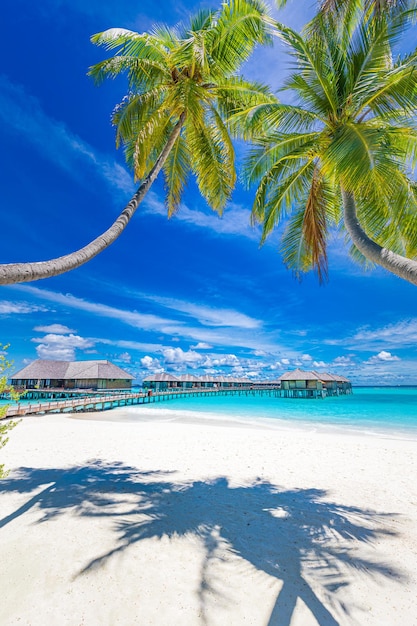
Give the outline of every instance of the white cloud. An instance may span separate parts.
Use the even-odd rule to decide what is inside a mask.
[[[52,325],[38,326],[34,327],[34,330],[40,332],[52,333],[57,334],[63,334],[75,333],[76,331],[67,327],[67,326],[60,324],[50,324]]]
[[[169,347],[162,350],[162,353],[166,364],[169,365],[194,365],[199,364],[203,361],[204,357],[193,350],[183,351],[180,347],[174,348]]]
[[[241,365],[240,359],[234,354],[225,354],[227,355],[211,356],[207,356],[204,362],[204,367],[225,367],[223,366],[232,367],[237,367]]]
[[[323,361],[313,361],[313,366],[316,368],[323,368],[327,367],[326,363]]]
[[[385,351],[381,351],[377,356],[377,358],[383,361],[388,361],[399,360],[399,358],[395,356],[394,356],[389,352]]]
[[[233,327],[249,329],[261,327],[261,321],[250,317],[245,314],[235,310],[215,307],[215,308],[197,304],[187,301],[146,294],[139,294],[142,299],[158,304],[168,309],[185,314],[195,319],[201,324],[205,326]]]
[[[90,313],[102,317],[116,320],[121,323],[146,331],[161,333],[171,337],[175,335],[180,337],[184,340],[190,340],[207,343],[213,345],[246,347],[252,349],[263,349],[268,352],[276,353],[283,348],[273,343],[273,334],[261,335],[247,332],[248,329],[256,329],[260,322],[237,311],[226,309],[221,309],[216,312],[208,307],[196,306],[195,314],[213,324],[212,328],[186,326],[185,322],[154,315],[144,314],[82,299],[69,294],[65,294],[27,285],[18,284],[11,287],[14,291],[20,291],[35,297],[51,301],[60,306]],[[220,315],[224,315],[225,323],[233,325],[222,328],[220,324]]]
[[[106,338],[92,338],[92,341],[96,344],[100,343],[106,345],[115,346],[119,348],[130,350],[145,351],[157,351],[162,349],[162,344],[151,343],[147,342],[138,342],[126,340],[117,340],[119,339],[110,340]]]
[[[338,357],[337,357],[333,360],[332,365],[344,367],[349,366],[353,364],[352,358],[349,355],[348,357],[344,356],[340,356]]]
[[[192,210],[182,203],[180,209],[171,219],[177,219],[198,228],[202,228],[206,231],[211,231],[219,235],[226,235],[243,236],[253,240],[260,241],[260,230],[256,227],[252,227],[250,223],[251,211],[236,204],[229,203],[226,208],[222,217],[213,212],[207,213],[199,210],[194,206]],[[167,217],[167,211],[163,202],[159,199],[155,193],[151,191],[147,195],[143,205],[145,213]]]
[[[381,328],[373,329],[361,329],[354,335],[353,340],[363,349],[369,349],[370,346],[376,346],[377,344],[392,345],[406,347],[415,345],[417,341],[417,318],[411,318],[413,319],[403,320],[394,324],[387,325]]]
[[[155,372],[161,369],[160,361],[159,360],[148,355],[140,359],[141,366],[145,369]]]
[[[251,371],[252,370],[247,370],[245,373],[245,377],[247,378],[254,379],[258,379],[259,377],[259,371],[255,370]]]
[[[207,343],[203,342],[198,342],[196,345],[192,346],[189,347],[192,349],[209,349],[213,347],[213,346]]]
[[[131,355],[127,352],[123,352],[125,353],[121,353],[118,357],[118,360],[123,362],[126,363],[131,363],[132,359]]]
[[[308,354],[304,354],[301,356],[301,360],[304,362],[309,362],[313,360],[313,358]]]
[[[281,359],[282,364],[286,366],[288,366],[290,364],[290,360],[286,358],[282,358],[284,359]]]
[[[3,300],[5,301],[0,301],[0,315],[21,314],[30,314],[36,312],[46,312],[48,308],[41,306],[35,305],[23,302],[13,302]]]
[[[282,365],[280,361],[276,361],[275,363],[271,363],[268,367],[269,370],[273,371],[277,370],[281,370],[282,369]]]
[[[0,75],[0,119],[7,127],[20,135],[39,150],[43,158],[49,159],[53,164],[65,171],[68,175],[87,186],[92,186],[91,175],[96,175],[113,189],[124,196],[131,195],[135,188],[132,177],[128,171],[114,160],[101,154],[73,133],[62,123],[51,118],[44,112],[40,103],[36,98],[26,92],[23,86],[13,83],[4,75]]]
[[[289,330],[289,333],[296,336],[303,337],[307,336],[307,332],[306,330],[302,330],[292,329],[294,330]]]
[[[50,333],[41,338],[32,338],[31,341],[35,343],[39,344],[36,349],[38,358],[56,360],[74,360],[76,349],[80,349],[84,350],[90,348],[94,345],[91,340],[83,338],[79,336],[71,334],[67,336]]]
[[[390,352],[384,351],[382,351],[376,355],[372,356],[366,363],[370,364],[387,363],[385,362],[399,361],[400,359],[396,356],[392,355]]]
[[[244,314],[234,310],[217,308],[212,308],[199,305],[195,305],[190,303],[188,307],[184,306],[183,312],[185,312],[189,315],[196,318],[202,325],[225,327],[234,327],[248,329],[253,329],[261,327],[261,322]]]
[[[152,315],[137,313],[139,312],[121,309],[107,305],[93,302],[76,297],[70,294],[64,294],[26,285],[15,285],[13,288],[56,303],[67,307],[92,313],[101,317],[116,319],[131,326],[145,330],[155,330],[168,333],[179,330],[181,323],[173,320]]]

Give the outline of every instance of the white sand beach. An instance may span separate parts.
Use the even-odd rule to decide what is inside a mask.
[[[0,625],[201,626],[281,626],[392,625],[412,626],[417,623],[417,490],[416,441],[372,436],[248,426],[223,422],[113,421],[127,409],[118,409],[105,414],[105,420],[55,415],[25,418],[13,432],[0,457],[12,473],[0,483]]]

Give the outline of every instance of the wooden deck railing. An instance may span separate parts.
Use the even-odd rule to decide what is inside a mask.
[[[134,393],[126,393],[87,397],[45,402],[23,403],[13,404],[8,407],[6,418],[22,417],[26,415],[41,414],[57,412],[98,411],[118,407],[158,402],[186,396],[223,395],[256,395],[267,393],[277,395],[278,390],[274,387],[268,388],[263,387],[262,389],[238,388],[232,389],[210,388],[199,388],[179,390],[171,389],[172,390]]]
[[[260,386],[254,386],[250,388],[201,388],[179,389],[169,389],[162,391],[158,391],[134,393],[115,393],[104,395],[98,395],[45,402],[23,402],[9,406],[6,414],[7,418],[21,417],[26,415],[41,414],[56,412],[100,411],[117,407],[128,406],[164,401],[180,397],[216,395],[268,395],[278,397],[298,397],[302,391],[297,391],[297,395],[293,394],[291,390],[279,389],[275,384],[268,387],[264,385]],[[304,390],[303,397],[311,397],[311,393]],[[321,399],[325,395],[317,393],[313,396]]]

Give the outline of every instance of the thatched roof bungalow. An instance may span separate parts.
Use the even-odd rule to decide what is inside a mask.
[[[350,380],[343,376],[338,374],[328,373],[322,373],[315,371],[314,373],[321,378],[328,395],[344,395],[352,393],[352,385]]]
[[[179,378],[165,372],[161,372],[163,373],[154,374],[144,378],[143,383],[143,387],[147,389],[152,389],[158,391],[163,391],[168,389],[177,388],[183,387]]]
[[[300,369],[295,370],[287,373],[280,377],[281,387],[284,397],[323,397],[326,395],[343,395],[352,393],[352,384],[345,376],[329,373],[325,373],[314,371],[304,371]]]
[[[322,382],[325,389],[326,389],[327,395],[338,395],[338,384],[335,376],[331,374],[314,371],[313,373],[319,377]]]
[[[201,387],[206,388],[214,388],[216,384],[216,378],[212,375],[207,374],[199,377]]]
[[[38,359],[13,375],[10,383],[17,388],[32,389],[112,389],[131,389],[133,376],[107,360],[71,361],[59,361]]]
[[[200,379],[194,375],[192,374],[183,374],[177,377],[181,384],[180,386],[183,388],[200,388],[202,387],[202,383]]]
[[[166,373],[161,373],[148,376],[143,380],[143,387],[147,389],[162,390],[170,388],[186,389],[195,388],[209,388],[226,389],[251,388],[254,383],[248,379],[222,376],[204,375],[198,377],[192,374],[185,374],[177,376]]]
[[[330,374],[334,379],[336,383],[338,392],[340,394],[347,394],[352,393],[352,385],[351,381],[347,378],[341,375],[337,374]]]
[[[296,370],[287,372],[280,377],[282,396],[287,397],[310,398],[322,397],[326,394],[323,388],[323,383],[319,376],[315,373],[310,371],[304,371],[297,368]]]
[[[192,374],[187,374],[176,376],[166,373],[150,375],[143,380],[143,387],[159,391],[175,388],[179,390],[184,389],[200,389],[208,388],[222,390],[269,389],[276,390],[278,394],[285,397],[312,398],[323,397],[327,395],[338,395],[342,393],[350,393],[351,387],[350,381],[343,377],[311,371],[304,371],[299,368],[291,372],[287,372],[278,379],[261,381],[254,381],[247,379],[220,375],[216,376],[210,375],[196,376]]]

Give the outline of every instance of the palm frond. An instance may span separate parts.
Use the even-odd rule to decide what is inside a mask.
[[[93,44],[104,47],[107,49],[113,49],[121,47],[128,43],[133,39],[142,39],[146,36],[130,30],[122,28],[110,28],[105,31],[92,35],[90,39]]]
[[[327,279],[328,273],[327,244],[327,208],[325,200],[324,187],[324,182],[319,170],[315,168],[312,178],[310,190],[305,207],[302,231],[306,248],[311,258],[312,265],[317,271],[320,283]]]
[[[112,122],[117,128],[116,143],[126,142],[140,134],[144,137],[148,134],[150,128],[155,125],[155,119],[166,112],[167,108],[166,100],[167,86],[158,86],[158,87],[143,94],[130,94],[118,105],[115,108],[112,115]]]
[[[388,151],[387,136],[382,130],[373,124],[349,122],[339,129],[328,146],[322,159],[323,167],[329,175],[336,175],[345,189],[355,193],[361,189],[366,193],[377,182],[377,178],[385,175],[384,168],[391,163]]]
[[[166,202],[168,210],[168,216],[171,217],[179,208],[183,190],[189,173],[191,170],[190,158],[188,148],[186,142],[181,135],[177,140],[165,163],[164,168],[165,186],[167,191],[166,196]]]
[[[120,49],[115,53],[118,55],[140,59],[145,58],[158,61],[163,64],[166,63],[169,53],[169,49],[162,40],[160,36],[153,36],[147,32],[142,34],[122,29],[109,29],[92,37],[91,41],[97,45],[102,46],[106,49]]]
[[[163,144],[172,128],[175,121],[167,108],[167,102],[161,101],[158,107],[147,109],[136,107],[134,102],[124,108],[114,117],[117,124],[117,139],[125,145],[126,158],[129,164],[133,168],[136,180],[140,180],[150,168],[152,160],[162,150]]]
[[[397,108],[413,117],[417,103],[417,79],[415,67],[415,58],[413,62],[406,65],[402,65],[385,72],[383,80],[376,80],[363,99],[360,107],[357,112],[359,114],[368,109],[372,111],[373,115],[384,115],[388,113],[394,113]]]
[[[320,138],[319,133],[289,134],[285,134],[277,132],[263,138],[259,138],[255,143],[244,162],[243,167],[243,174],[244,178],[249,185],[253,184],[262,178],[265,171],[273,170],[274,176],[274,180],[278,181],[281,176],[289,174],[293,168],[296,169],[300,163],[304,163],[306,159],[311,159],[313,154],[317,153],[317,142]]]
[[[196,123],[197,118],[187,117],[186,128],[186,134],[189,147],[192,166],[200,192],[214,210],[221,214],[227,201],[230,197],[236,178],[232,152],[229,146],[223,143],[224,135],[224,129],[218,128],[213,119],[212,112],[205,111],[204,118],[211,117],[211,123],[200,123]]]
[[[273,106],[277,99],[267,86],[257,82],[250,82],[239,76],[233,76],[212,86],[212,94],[216,97],[221,114],[228,122],[229,128],[234,128],[238,131],[239,124],[236,120],[240,114],[244,115],[251,115],[250,111],[254,111],[258,108]]]
[[[286,26],[277,23],[277,32],[278,36],[289,48],[289,53],[296,58],[298,73],[302,75],[304,84],[310,86],[310,90],[313,86],[318,92],[319,96],[326,105],[324,108],[331,111],[335,114],[337,113],[337,94],[335,90],[334,74],[333,76],[330,70],[331,65],[326,55],[326,50],[319,38],[305,38],[294,30]]]
[[[370,193],[357,196],[357,210],[358,216],[366,232],[372,233],[373,239],[382,246],[410,257],[416,255],[417,237],[417,198],[415,194],[415,183],[393,163],[390,169],[373,189]]]
[[[260,211],[256,204],[259,200],[256,194],[253,209],[254,220],[258,216],[262,218],[263,225],[262,238],[262,244],[284,216],[292,212],[293,206],[305,202],[310,187],[310,183],[314,169],[313,159],[306,162],[296,163],[293,169],[286,177],[281,176],[282,169],[278,167],[271,169],[268,173],[268,184],[265,191],[265,199]]]
[[[190,32],[195,33],[203,32],[208,30],[213,26],[213,22],[216,18],[216,12],[212,10],[208,9],[201,9],[191,16],[189,25],[186,31],[183,35],[184,39],[188,36]]]
[[[310,271],[313,267],[312,259],[306,244],[303,231],[304,219],[304,212],[305,208],[304,204],[300,204],[295,209],[293,214],[286,224],[285,230],[282,236],[280,244],[280,250],[282,254],[284,262],[288,268],[292,270],[297,278],[301,279],[301,274]]]
[[[213,29],[210,44],[211,57],[224,74],[234,74],[243,63],[248,59],[256,44],[272,44],[272,21],[269,17],[267,5],[260,0],[230,0],[222,5],[222,9],[219,13],[216,25]]]

